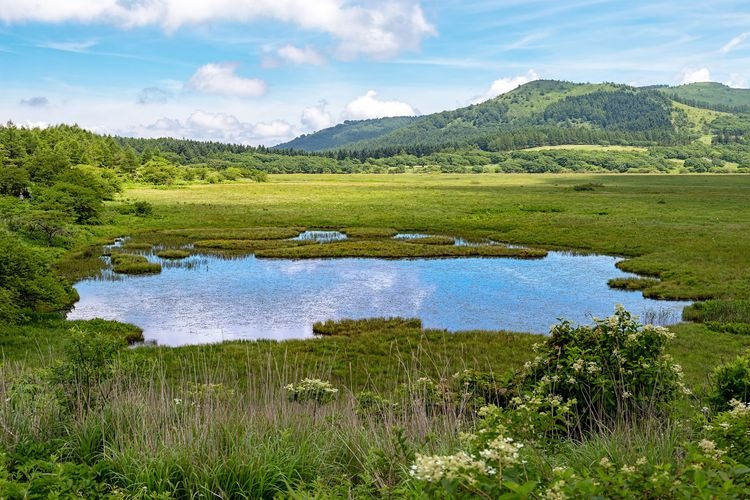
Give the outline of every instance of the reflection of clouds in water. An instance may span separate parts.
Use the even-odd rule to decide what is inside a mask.
[[[606,284],[609,278],[628,275],[614,268],[615,259],[609,257],[551,254],[546,260],[493,259],[489,258],[392,260],[366,259],[261,260],[249,257],[232,261],[208,257],[210,267],[194,269],[165,269],[160,275],[144,278],[128,278],[118,282],[84,281],[76,285],[82,298],[69,317],[78,319],[101,317],[135,323],[143,328],[147,339],[170,345],[210,342],[233,339],[281,339],[310,337],[312,322],[330,319],[394,316],[420,317],[427,327],[450,329],[502,329],[543,332],[560,316],[579,322],[589,322],[588,314],[610,315],[616,303],[621,303],[636,314],[650,307],[667,307],[679,311],[683,304],[651,301],[636,293],[609,289]]]

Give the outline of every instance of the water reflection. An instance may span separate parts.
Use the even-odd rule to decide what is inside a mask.
[[[452,330],[481,329],[544,332],[560,317],[587,324],[592,316],[610,315],[617,302],[635,314],[648,314],[660,322],[677,320],[685,302],[668,302],[645,299],[640,293],[609,289],[606,283],[609,278],[633,276],[616,269],[614,257],[551,252],[547,258],[535,260],[484,258],[389,260],[379,259],[355,259],[267,260],[246,256],[230,259],[207,255],[188,257],[186,265],[165,266],[160,275],[130,277],[121,275],[115,282],[90,279],[75,284],[81,299],[69,315],[70,319],[104,318],[126,321],[142,327],[146,339],[169,345],[195,344],[233,339],[281,339],[310,337],[313,322],[331,319],[388,316],[420,317],[426,327]]]

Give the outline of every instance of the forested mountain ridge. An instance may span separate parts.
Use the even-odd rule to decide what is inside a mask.
[[[288,148],[315,151],[338,149],[350,150],[399,148],[412,149],[421,147],[428,148],[460,147],[468,145],[491,150],[513,149],[516,140],[507,141],[505,137],[517,135],[519,130],[534,128],[544,133],[546,128],[588,129],[582,133],[602,132],[635,142],[664,140],[674,132],[670,117],[671,102],[659,92],[614,84],[580,84],[547,80],[536,80],[488,101],[450,111],[446,111],[411,119],[399,127],[370,138],[348,141],[344,129],[360,127],[360,122],[351,122],[335,127],[340,131],[334,136],[328,128],[318,133],[300,137],[274,149]]]
[[[686,143],[695,138],[685,136],[698,127],[673,100],[691,106],[738,112],[747,103],[750,110],[750,91],[729,88],[719,84],[694,84],[677,87],[647,87],[639,88],[618,84],[581,84],[548,80],[536,80],[488,101],[458,109],[417,117],[407,117],[399,127],[382,127],[379,133],[362,139],[354,132],[370,122],[352,121],[276,146],[275,150],[291,149],[310,151],[344,150],[350,152],[367,152],[367,156],[387,156],[401,150],[414,154],[424,154],[452,148],[473,147],[494,152],[544,145],[580,143],[647,145],[669,145]],[[391,125],[396,124],[388,118],[383,120]]]

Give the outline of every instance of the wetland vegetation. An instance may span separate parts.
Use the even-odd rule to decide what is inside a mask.
[[[498,497],[743,497],[750,485],[747,433],[750,428],[750,306],[750,212],[746,206],[750,185],[745,122],[714,99],[711,109],[693,108],[711,96],[667,98],[614,87],[617,103],[634,102],[641,111],[622,121],[593,112],[608,97],[604,88],[538,85],[508,96],[504,114],[524,122],[484,143],[475,131],[499,104],[428,119],[417,126],[435,143],[394,145],[382,138],[365,147],[316,154],[174,140],[132,140],[99,136],[69,126],[32,130],[10,126],[0,128],[0,255],[0,497],[198,498],[203,497]],[[552,260],[561,276],[564,261],[604,260],[608,266],[596,275],[586,266],[571,268],[574,280],[602,302],[601,318],[543,319],[544,327],[517,327],[534,333],[502,331],[458,317],[453,324],[432,323],[419,309],[366,310],[368,318],[350,318],[353,308],[305,318],[309,339],[214,342],[228,332],[220,316],[279,317],[291,298],[272,293],[260,312],[224,298],[201,312],[206,345],[139,345],[160,326],[99,320],[65,320],[61,314],[80,299],[71,285],[111,267],[102,286],[135,285],[130,297],[144,310],[167,311],[166,298],[149,295],[146,285],[220,266],[258,293],[262,276],[328,266],[330,276],[359,260],[404,279],[415,266],[434,267],[443,278],[463,265],[489,280],[503,263],[533,268]],[[683,313],[684,322],[664,328],[642,325],[607,297],[695,301]],[[355,301],[363,309],[373,296],[350,293],[378,282],[369,275],[355,276],[351,286],[338,293],[322,278],[305,303],[317,306]],[[520,301],[482,298],[469,290],[459,302],[471,317],[473,301],[504,315]],[[474,119],[457,144],[445,145],[441,119]],[[102,310],[116,310],[127,298],[97,294]],[[466,291],[469,282],[489,284],[473,278],[442,283],[446,289]],[[580,111],[575,120],[591,121],[589,130],[557,123]],[[160,344],[184,344],[168,337],[178,328],[162,325]],[[175,292],[167,293],[184,309],[198,306]],[[644,311],[642,322],[660,322],[659,311]],[[513,281],[503,297],[523,292],[522,283]],[[215,285],[207,280],[189,285],[201,293]],[[558,299],[568,299],[573,290],[548,291]],[[246,262],[255,263],[249,277],[239,271]],[[666,124],[680,119],[682,136]],[[416,284],[400,283],[409,294],[420,289]],[[545,114],[540,102],[560,102]],[[417,127],[412,119],[394,125]]]

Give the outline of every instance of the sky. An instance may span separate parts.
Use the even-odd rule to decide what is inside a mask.
[[[0,0],[0,120],[30,127],[73,122],[94,132],[143,137],[175,137],[269,146],[351,119],[424,114],[460,107],[492,98],[534,79],[676,85],[700,81],[715,81],[742,88],[750,86],[750,3],[746,0],[679,1],[601,0],[143,0]]]

